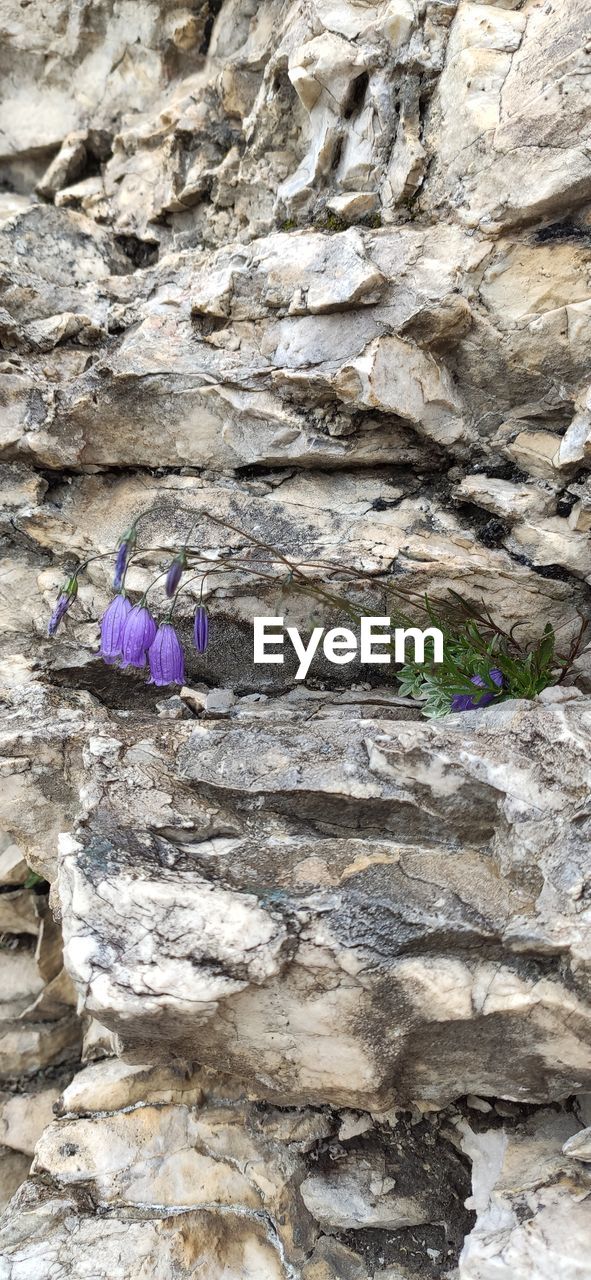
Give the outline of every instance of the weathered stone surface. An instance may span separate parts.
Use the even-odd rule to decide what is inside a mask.
[[[585,4],[558,3],[548,12],[532,1],[520,7],[484,4],[461,0],[446,49],[446,64],[436,92],[430,141],[438,162],[435,178],[425,186],[426,199],[445,198],[468,223],[498,230],[505,226],[563,213],[590,197],[591,169],[586,146],[590,87],[586,47],[587,33]]]
[[[30,1157],[12,1149],[0,1147],[0,1211],[5,1208],[18,1188],[25,1180],[29,1172],[31,1162]]]
[[[132,1068],[105,1062],[84,1071],[64,1092],[61,1116],[47,1128],[37,1147],[32,1175],[13,1202],[0,1233],[0,1275],[17,1277],[35,1266],[38,1276],[67,1275],[69,1266],[85,1270],[92,1260],[95,1275],[106,1275],[119,1249],[114,1275],[152,1273],[183,1277],[202,1264],[217,1278],[253,1276],[259,1280],[308,1280],[330,1256],[346,1258],[362,1280],[382,1274],[377,1264],[381,1249],[404,1277],[419,1280],[422,1258],[440,1259],[447,1275],[472,1216],[461,1205],[469,1189],[468,1170],[444,1116],[360,1117],[327,1109],[278,1109],[246,1098],[237,1081],[210,1073]],[[67,1217],[77,1213],[76,1241],[69,1240]],[[98,1223],[103,1231],[103,1246],[96,1251]],[[441,1205],[446,1204],[446,1231],[440,1223]],[[142,1102],[136,1101],[141,1077]],[[46,1250],[39,1254],[42,1233]]]
[[[286,721],[267,708],[264,721],[237,701],[226,721],[164,721],[154,735],[131,729],[127,718],[80,727],[78,746],[70,725],[71,775],[84,776],[85,830],[63,840],[58,881],[68,967],[90,1014],[119,1034],[123,1051],[144,1062],[146,1055],[228,1063],[237,1073],[259,1074],[271,1096],[370,1107],[418,1098],[441,1104],[463,1091],[533,1100],[564,1097],[588,1083],[588,925],[585,890],[588,868],[584,830],[572,822],[586,787],[587,698],[506,706],[439,725],[388,719],[349,720],[345,737],[338,714],[311,721],[307,700],[293,703]],[[562,783],[555,782],[559,756]]]
[[[215,255],[170,253],[133,288],[125,266],[92,220],[52,210],[54,238],[68,251],[96,253],[95,278],[74,293],[45,256],[38,263],[46,289],[23,292],[29,276],[16,274],[6,297],[14,318],[13,336],[29,353],[25,363],[16,356],[4,381],[7,411],[3,435],[7,457],[35,458],[46,467],[149,464],[231,467],[254,463],[334,466],[404,462],[409,449],[421,450],[417,435],[465,458],[469,449],[479,457],[490,430],[482,431],[483,404],[494,395],[499,424],[510,411],[515,419],[564,412],[564,391],[573,406],[586,370],[585,287],[581,280],[590,259],[585,247],[510,244],[497,250],[484,240],[478,249],[449,228],[420,231],[275,234],[246,246],[238,244]],[[35,255],[39,208],[35,207],[5,230],[10,255],[18,234]],[[425,348],[456,347],[453,363],[463,371],[459,384],[437,352]],[[124,325],[124,337],[104,350],[104,328]],[[547,292],[548,271],[560,271],[553,298]],[[99,345],[90,366],[79,344]],[[38,310],[48,288],[54,293],[43,317]],[[175,425],[163,438],[160,426],[163,415]],[[557,339],[548,364],[548,337]],[[433,468],[434,456],[426,452],[423,463]]]
[[[37,1142],[46,1126],[53,1120],[53,1106],[59,1096],[59,1089],[52,1087],[35,1093],[6,1095],[0,1095],[0,1144],[32,1156]]]
[[[591,1128],[587,1127],[569,1138],[568,1138],[563,1147],[563,1153],[568,1156],[585,1163],[591,1162]]]
[[[36,937],[39,931],[39,917],[35,907],[35,897],[27,891],[17,889],[12,892],[6,892],[0,895],[0,932],[27,934]]]
[[[59,1020],[37,1023],[30,1021],[7,1021],[3,1023],[0,1047],[0,1078],[14,1078],[23,1075],[30,1075],[58,1064],[77,1061],[81,1038],[79,1024],[73,1016],[67,1016]]]
[[[486,1280],[496,1274],[522,1280],[551,1274],[582,1280],[586,1234],[588,1179],[582,1165],[560,1151],[578,1125],[578,1110],[519,1108],[472,1099],[472,1107],[422,1115],[393,1112],[383,1116],[309,1108],[294,1110],[263,1105],[237,1081],[205,1070],[132,1068],[106,1061],[82,1072],[64,1092],[58,1116],[39,1141],[31,1176],[12,1203],[0,1231],[0,1273],[4,1278],[66,1276],[72,1268],[102,1276],[161,1274],[182,1278],[202,1263],[216,1278],[255,1276],[264,1280],[383,1280],[458,1276]],[[454,1265],[463,1232],[468,1231],[457,1272]],[[468,1196],[468,1159],[472,1164],[473,1195]],[[433,1212],[445,1211],[446,1230]],[[70,1230],[71,1215],[76,1214],[76,1232]]]
[[[534,1276],[544,1280],[557,1276],[583,1280],[588,1269],[590,1179],[583,1168],[561,1154],[562,1142],[568,1149],[574,1139],[566,1137],[578,1127],[575,1116],[542,1109],[512,1133],[504,1128],[474,1134],[466,1122],[460,1125],[464,1148],[473,1162],[473,1193],[467,1205],[478,1214],[475,1228],[467,1238],[460,1260],[459,1274],[462,1280],[527,1280]]]
[[[303,631],[339,618],[322,604],[246,573],[206,578],[213,644],[187,663],[186,688],[172,697],[97,660],[97,624],[111,592],[112,561],[95,559],[81,578],[78,602],[52,645],[45,626],[56,591],[78,561],[108,552],[140,511],[154,509],[141,528],[146,553],[134,560],[127,584],[137,600],[189,529],[207,558],[244,555],[244,529],[287,555],[357,568],[380,615],[386,579],[419,599],[456,590],[532,642],[551,621],[564,653],[589,611],[591,190],[588,12],[583,0],[449,0],[197,0],[189,6],[148,0],[101,0],[91,6],[0,0],[0,576],[1,793],[0,798],[0,1200],[24,1179],[38,1138],[37,1168],[5,1218],[0,1265],[2,1280],[156,1279],[267,1280],[458,1280],[476,1280],[584,1280],[589,1113],[565,1098],[590,1086],[588,821],[589,649],[575,663],[576,689],[548,688],[539,699],[427,725],[382,673],[315,667],[313,688],[292,687],[295,668],[252,668],[252,614],[283,614]],[[200,580],[180,596],[176,617],[188,649]],[[24,889],[30,868],[51,881],[51,906],[64,925],[68,974],[44,888]],[[150,595],[159,616],[166,604],[159,583]],[[71,1081],[83,1040],[84,1071]],[[222,531],[208,513],[239,527]]]
[[[12,888],[24,885],[28,873],[27,866],[22,857],[21,852],[17,846],[10,842],[9,838],[4,832],[0,838],[0,884],[4,887]]]
[[[22,859],[20,848],[5,834],[0,859],[0,1081],[0,1210],[4,1208],[28,1173],[35,1145],[43,1130],[53,1117],[53,1105],[60,1093],[56,1078],[56,1072],[64,1085],[71,1075],[67,1067],[60,1074],[60,1064],[77,1063],[80,1038],[79,1022],[73,1013],[76,997],[70,980],[63,969],[60,931],[48,910],[46,893],[24,887],[30,869]]]

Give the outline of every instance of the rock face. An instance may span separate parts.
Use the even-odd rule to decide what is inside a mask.
[[[164,735],[128,737],[91,736],[86,757],[86,791],[96,807],[86,813],[84,835],[63,838],[58,878],[68,968],[90,1012],[119,1035],[124,1054],[168,1062],[171,1056],[215,1064],[222,1052],[232,1070],[261,1080],[277,1100],[339,1104],[373,1109],[422,1099],[440,1106],[460,1093],[495,1093],[522,1101],[562,1098],[589,1086],[589,910],[585,899],[588,836],[575,817],[588,788],[585,743],[591,727],[591,703],[582,698],[546,707],[514,702],[486,712],[471,733],[459,717],[436,726],[370,717],[357,722],[349,706],[345,742],[341,717],[311,718],[309,703],[285,721],[253,721],[239,701],[226,723],[169,725]],[[568,781],[553,785],[559,755]]]
[[[590,1174],[589,652],[578,659],[576,687],[430,723],[376,671],[319,664],[306,686],[293,682],[297,663],[256,668],[251,661],[253,614],[281,615],[304,631],[339,612],[241,563],[251,538],[304,561],[344,564],[365,574],[365,593],[381,615],[387,582],[411,600],[456,591],[532,641],[550,621],[565,653],[589,612],[591,240],[589,9],[582,1],[378,0],[101,0],[91,5],[0,0],[0,387],[1,527],[0,1142],[1,1280],[59,1280],[74,1275],[120,1280],[249,1280],[588,1280]],[[136,601],[190,531],[208,562],[230,552],[242,569],[206,579],[213,643],[201,657],[189,645],[199,580],[180,596],[176,618],[187,649],[186,689],[172,696],[97,660],[97,622],[109,598],[114,544],[142,511],[142,543],[126,581]],[[54,642],[46,639],[47,618],[60,583],[84,559],[77,602]],[[163,614],[162,578],[150,598]]]
[[[41,1256],[56,1276],[93,1265],[96,1275],[139,1273],[188,1277],[205,1255],[211,1277],[261,1276],[261,1280],[296,1276],[371,1275],[380,1250],[386,1249],[392,1266],[431,1256],[447,1266],[473,1216],[462,1207],[469,1188],[469,1173],[454,1126],[433,1116],[381,1118],[323,1108],[279,1109],[244,1094],[238,1082],[180,1068],[174,1071],[101,1062],[80,1073],[57,1104],[58,1118],[38,1144],[32,1179],[13,1202],[13,1221],[6,1232],[6,1275],[33,1274]],[[68,1239],[72,1211],[79,1215],[75,1241]],[[154,1098],[153,1104],[136,1103],[138,1096]],[[112,1110],[103,1113],[100,1105],[107,1099]],[[443,1205],[447,1226],[440,1224]]]
[[[75,1014],[76,993],[63,967],[60,931],[51,914],[43,887],[25,887],[29,872],[18,848],[3,837],[4,847],[0,857],[0,1208],[4,1208],[29,1171],[36,1142],[52,1117],[52,1106],[80,1060],[81,1024]]]

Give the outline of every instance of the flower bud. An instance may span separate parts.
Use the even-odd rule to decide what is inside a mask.
[[[55,606],[48,624],[48,636],[53,637],[56,633],[59,626],[64,616],[77,596],[78,586],[78,578],[74,575],[65,583],[60,592]]]
[[[175,593],[178,587],[183,572],[186,567],[186,558],[183,550],[172,560],[167,573],[165,588],[167,597],[172,597]]]
[[[196,611],[194,623],[194,640],[196,649],[199,654],[205,653],[208,645],[209,629],[209,622],[206,610],[203,605],[199,605]]]
[[[129,560],[131,554],[136,544],[136,534],[134,526],[131,526],[122,537],[119,541],[113,584],[115,590],[119,590],[122,584],[123,579]]]

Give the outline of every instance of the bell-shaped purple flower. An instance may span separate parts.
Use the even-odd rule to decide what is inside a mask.
[[[206,610],[203,605],[199,605],[196,611],[194,622],[194,641],[196,649],[199,654],[203,654],[206,650],[208,645],[209,631],[209,622]]]
[[[159,686],[174,684],[184,684],[185,677],[184,670],[184,656],[182,646],[172,623],[164,622],[159,627],[148,654],[151,677],[149,682]]]
[[[124,594],[118,594],[109,604],[101,620],[101,642],[99,654],[107,664],[112,664],[122,655],[123,637],[126,620],[132,609],[131,602]]]
[[[451,699],[451,712],[462,712],[487,706],[494,700],[496,694],[490,690],[487,691],[479,696],[466,694],[457,694]],[[501,689],[503,685],[503,675],[499,669],[493,668],[488,673],[490,679]],[[483,677],[475,674],[471,679],[471,683],[480,688],[486,688],[486,683]]]
[[[61,590],[57,601],[48,624],[48,636],[53,637],[55,634],[65,614],[77,596],[78,586],[77,578],[74,576],[68,580]]]
[[[186,566],[186,560],[184,552],[180,552],[172,561],[169,567],[166,579],[165,588],[167,597],[172,597],[175,593],[178,587],[183,572]]]
[[[146,665],[147,653],[156,635],[156,624],[148,608],[140,603],[132,607],[126,618],[122,636],[121,651],[122,665],[140,668]]]

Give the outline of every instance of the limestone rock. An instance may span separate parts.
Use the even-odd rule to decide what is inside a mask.
[[[51,1204],[55,1211],[55,1231],[48,1237],[48,1225],[42,1190],[31,1190],[26,1183],[16,1207],[27,1229],[25,1239],[14,1228],[6,1244],[0,1274],[11,1280],[36,1265],[39,1277],[49,1277],[51,1268],[55,1277],[71,1275],[75,1267],[92,1268],[97,1280],[122,1280],[125,1274],[167,1275],[177,1280],[188,1280],[195,1271],[195,1263],[206,1259],[211,1280],[239,1280],[247,1274],[246,1267],[261,1280],[287,1280],[288,1273],[282,1266],[273,1244],[268,1241],[263,1225],[256,1220],[246,1221],[242,1215],[198,1214],[187,1212],[174,1216],[111,1220],[107,1227],[103,1219],[89,1216],[86,1197],[65,1193]],[[68,1230],[66,1222],[74,1216],[80,1219],[75,1240]],[[10,1258],[13,1251],[20,1255],[19,1262]]]
[[[53,1104],[60,1094],[55,1075],[66,1078],[60,1070],[61,1064],[77,1062],[80,1031],[78,1020],[74,1015],[75,995],[69,978],[63,970],[60,932],[48,910],[46,893],[22,886],[28,874],[28,867],[22,862],[18,845],[8,843],[4,853],[4,876],[8,881],[0,895],[0,1149],[2,1155],[2,1172],[0,1176],[0,1203],[2,1208],[27,1175],[36,1142],[53,1116]],[[48,1083],[45,1073],[49,1073],[52,1083]]]
[[[67,1016],[59,1020],[39,1023],[7,1021],[3,1023],[0,1050],[0,1079],[29,1075],[65,1062],[77,1062],[81,1037],[79,1023],[74,1016]]]
[[[521,468],[531,476],[555,481],[557,474],[557,464],[561,442],[560,437],[553,433],[546,431],[519,431],[506,446],[506,453]]]
[[[435,98],[435,130],[430,140],[437,153],[440,169],[428,194],[446,198],[467,222],[497,229],[549,215],[556,215],[589,198],[591,171],[585,143],[589,88],[584,49],[586,37],[583,8],[562,2],[546,15],[536,3],[528,3],[518,10],[461,0],[446,50],[446,63]],[[540,64],[544,64],[544,87],[540,92]]]
[[[333,236],[311,233],[279,234],[254,243],[253,247],[220,252],[214,260],[207,278],[198,282],[192,296],[192,307],[195,314],[209,314],[220,317],[232,315],[238,320],[257,319],[276,309],[288,315],[312,315],[344,310],[357,304],[368,305],[377,302],[384,291],[386,280],[367,256],[364,240],[358,230],[352,230]]]
[[[588,1194],[589,986],[589,653],[580,653],[568,681],[534,699],[428,723],[382,671],[336,670],[322,658],[303,688],[293,659],[267,669],[251,664],[253,615],[282,616],[302,631],[343,621],[336,605],[258,574],[251,537],[287,557],[364,574],[357,596],[382,615],[384,597],[444,600],[452,588],[532,644],[550,621],[565,654],[589,614],[591,249],[589,26],[584,0],[194,0],[97,0],[93,5],[0,0],[0,576],[0,1076],[0,1200],[18,1192],[2,1226],[1,1280],[53,1280],[86,1274],[111,1280],[246,1280],[458,1280],[486,1280],[584,1280]],[[126,586],[137,601],[189,532],[210,570],[183,589],[174,613],[188,654],[185,689],[172,695],[98,659],[97,624],[112,593],[112,553],[122,532],[147,509]],[[86,559],[76,604],[50,644],[46,621],[63,580]],[[213,640],[205,656],[191,649],[194,608],[204,592]],[[169,607],[158,579],[149,596],[159,618]],[[32,868],[52,890],[24,888]],[[220,556],[246,566],[217,575]]]
[[[152,1067],[141,1065],[131,1066],[118,1059],[108,1058],[89,1064],[73,1078],[57,1102],[57,1114],[67,1114],[114,1110],[131,1107],[143,1101],[148,1091],[153,1104],[179,1102],[197,1105],[203,1100],[203,1088],[198,1077],[194,1079],[188,1071],[181,1066],[159,1070]]]
[[[29,1172],[31,1161],[29,1156],[9,1148],[0,1148],[0,1212],[4,1209],[21,1184],[25,1181]]]
[[[561,1147],[567,1134],[577,1127],[575,1117],[542,1110],[512,1133],[500,1129],[474,1134],[468,1125],[463,1126],[464,1146],[473,1161],[473,1194],[469,1204],[478,1214],[475,1228],[467,1238],[460,1260],[459,1273],[462,1280],[526,1280],[555,1276],[565,1280],[583,1280],[587,1268],[589,1179],[561,1154]]]
[[[59,1090],[55,1088],[48,1088],[35,1093],[16,1094],[0,1096],[0,1142],[5,1146],[22,1152],[32,1157],[38,1140],[46,1127],[53,1120],[53,1106],[59,1096]]]
[[[515,559],[514,552],[525,560],[523,545],[488,547],[476,536],[461,505],[442,512],[434,488],[404,498],[404,485],[415,485],[380,468],[359,474],[347,469],[332,477],[321,471],[270,476],[247,483],[228,480],[221,484],[192,476],[169,477],[164,493],[155,480],[120,477],[106,485],[100,477],[76,477],[60,491],[58,503],[46,499],[21,510],[16,520],[31,549],[27,570],[31,575],[31,593],[18,613],[10,600],[0,613],[7,631],[17,632],[19,646],[32,657],[38,652],[45,621],[63,577],[63,569],[43,569],[46,550],[51,545],[64,565],[74,546],[78,557],[104,556],[145,503],[153,504],[153,515],[142,525],[140,545],[172,547],[191,532],[206,555],[214,557],[241,546],[241,533],[219,528],[210,517],[229,521],[276,545],[281,552],[311,560],[323,559],[337,564],[346,550],[348,565],[368,574],[368,590],[381,611],[381,576],[395,562],[401,589],[441,600],[461,580],[463,594],[478,603],[485,600],[493,615],[508,627],[519,623],[523,634],[538,639],[546,622],[552,622],[564,639],[579,628],[578,612],[585,603],[576,579],[544,578]],[[295,666],[258,668],[251,664],[253,595],[256,590],[257,611],[273,616],[277,608],[277,586],[248,575],[229,574],[225,582],[213,575],[204,583],[209,611],[215,623],[217,640],[203,660],[193,652],[192,619],[202,585],[198,577],[179,597],[177,615],[186,641],[187,677],[194,685],[206,680],[209,685],[253,691],[286,690]],[[97,622],[110,599],[113,558],[95,561],[81,578],[77,604],[68,616],[60,639],[43,647],[49,661],[103,697],[130,697],[131,681],[96,660]],[[564,518],[548,519],[561,535],[548,541],[543,559],[524,510],[538,511],[542,500],[556,510],[556,499],[535,483],[521,488],[520,518],[512,522],[534,563],[565,564],[579,575],[585,559],[586,536]],[[149,554],[133,562],[127,581],[132,593],[144,591],[160,569],[162,557]],[[307,631],[315,600],[285,591],[280,608],[293,624]],[[162,579],[151,592],[157,615],[166,607]],[[35,791],[35,776],[23,771],[18,784],[20,796],[26,786]],[[59,713],[49,740],[69,732]],[[39,796],[28,816],[41,819],[43,808]],[[326,662],[321,675],[334,685],[334,671]],[[15,743],[10,753],[28,757]],[[62,748],[55,742],[56,760]]]
[[[470,1218],[461,1205],[469,1189],[465,1162],[437,1116],[401,1117],[395,1129],[368,1118],[364,1132],[345,1136],[340,1116],[326,1108],[292,1111],[247,1100],[232,1080],[207,1072],[193,1078],[141,1068],[143,1092],[139,1106],[133,1099],[140,1077],[129,1069],[105,1063],[85,1071],[64,1094],[64,1107],[71,1102],[85,1114],[66,1113],[48,1127],[38,1144],[31,1177],[15,1199],[0,1231],[2,1276],[15,1276],[38,1260],[39,1275],[65,1275],[69,1266],[86,1266],[94,1249],[94,1272],[106,1276],[118,1248],[119,1274],[162,1273],[183,1278],[197,1262],[216,1278],[255,1275],[262,1280],[304,1280],[331,1251],[351,1259],[355,1274],[366,1280],[374,1277],[372,1229],[362,1225],[376,1220],[376,1203],[381,1196],[380,1247],[405,1274],[418,1280],[419,1270],[404,1264],[410,1254],[417,1267],[429,1249],[452,1265]],[[311,1187],[330,1186],[321,1214]],[[76,1241],[70,1243],[68,1225],[73,1212],[77,1218]],[[444,1233],[438,1215],[445,1202],[448,1224]],[[96,1251],[98,1224],[103,1232],[103,1245]],[[120,1092],[126,1076],[133,1092]],[[43,1238],[43,1258],[37,1255]]]
[[[442,1104],[461,1091],[533,1100],[564,1097],[588,1081],[586,854],[570,824],[585,783],[586,698],[554,704],[507,704],[465,721],[460,716],[442,726],[374,719],[350,723],[345,741],[338,718],[262,727],[260,722],[167,722],[166,744],[118,729],[124,745],[117,757],[87,755],[97,813],[87,810],[87,831],[63,841],[59,879],[67,964],[90,1013],[119,1034],[124,1052],[140,1062],[174,1056],[215,1064],[221,1056],[236,1073],[262,1074],[270,1094],[292,1101],[332,1100],[347,1106],[379,1107],[416,1098]],[[99,815],[107,793],[113,816],[106,827]],[[556,753],[560,754],[562,785],[551,781]],[[153,925],[146,937],[140,921],[148,915]],[[527,1010],[527,1050],[524,1054],[523,1013]],[[562,978],[564,963],[571,968],[567,987]],[[304,833],[315,829],[313,852]],[[380,1052],[372,1049],[380,1023]],[[425,1057],[425,1042],[438,1049]]]
[[[534,516],[543,516],[552,511],[555,504],[552,492],[543,486],[517,485],[509,481],[497,478],[477,475],[468,475],[463,478],[456,491],[459,502],[470,502],[505,519],[511,523]]]
[[[556,461],[558,466],[569,466],[582,462],[588,462],[591,454],[591,392],[587,391],[581,398],[579,402],[579,410],[570,424],[560,444]]]
[[[4,951],[0,954],[0,1017],[7,1020],[18,1017],[43,988],[43,980],[37,969],[32,951],[23,949]]]
[[[567,1139],[563,1147],[563,1153],[568,1156],[580,1161],[587,1163],[591,1161],[591,1128],[586,1128]]]
[[[40,926],[39,917],[35,909],[35,902],[34,897],[29,891],[16,889],[12,892],[6,892],[0,895],[0,932],[6,932],[16,934],[26,934],[37,936]]]
[[[564,566],[573,574],[589,577],[589,563],[583,541],[566,519],[559,517],[552,517],[544,520],[526,520],[512,531],[512,539],[509,545],[518,547],[519,551],[523,551],[531,562],[538,565],[557,564]]]

